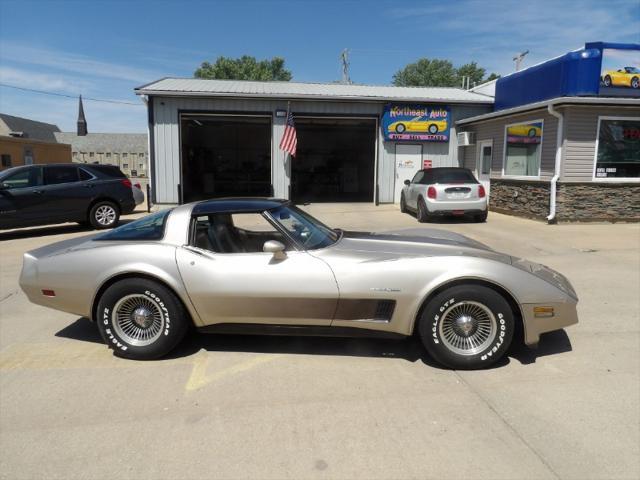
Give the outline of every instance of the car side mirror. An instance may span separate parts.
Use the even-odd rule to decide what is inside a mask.
[[[410,180],[405,180],[404,183],[407,187],[408,186],[411,184]]]
[[[264,243],[263,247],[263,251],[268,253],[272,253],[274,258],[280,260],[286,258],[286,253],[284,252],[285,248],[284,244],[278,241],[274,240],[269,240]]]

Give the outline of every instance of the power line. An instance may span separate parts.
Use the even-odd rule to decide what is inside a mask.
[[[18,90],[42,94],[47,95],[76,99],[79,97],[72,95],[59,93],[20,87],[3,83],[0,83],[0,87],[10,88]],[[144,107],[144,105],[140,103],[113,100],[93,98],[87,97],[83,97],[83,100],[115,104],[127,105],[131,106]]]

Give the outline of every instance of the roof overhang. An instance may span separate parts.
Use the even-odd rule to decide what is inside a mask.
[[[596,97],[561,97],[533,103],[508,109],[502,110],[463,119],[456,122],[457,125],[466,125],[486,120],[495,119],[538,109],[545,108],[550,105],[556,106],[567,105],[602,105],[640,107],[640,99],[630,98]]]

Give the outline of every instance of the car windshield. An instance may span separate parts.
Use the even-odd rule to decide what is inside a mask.
[[[470,171],[465,169],[448,169],[444,168],[442,169],[430,169],[425,171],[425,175],[421,183],[426,184],[448,184],[471,183],[477,183],[476,179]]]
[[[301,245],[307,250],[311,250],[323,248],[332,245],[338,240],[340,236],[338,232],[331,229],[299,208],[291,205],[284,205],[268,211],[268,212],[275,221],[295,239],[297,243]]]
[[[125,240],[159,240],[163,238],[164,234],[164,229],[166,220],[172,209],[166,209],[144,217],[116,228],[104,234],[98,236],[93,240],[98,241]]]

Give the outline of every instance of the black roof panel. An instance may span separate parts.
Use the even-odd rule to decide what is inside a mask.
[[[192,210],[192,214],[197,215],[204,215],[218,213],[239,213],[260,212],[273,209],[290,202],[287,200],[273,198],[255,197],[247,197],[243,198],[222,198],[202,201],[195,204]]]

